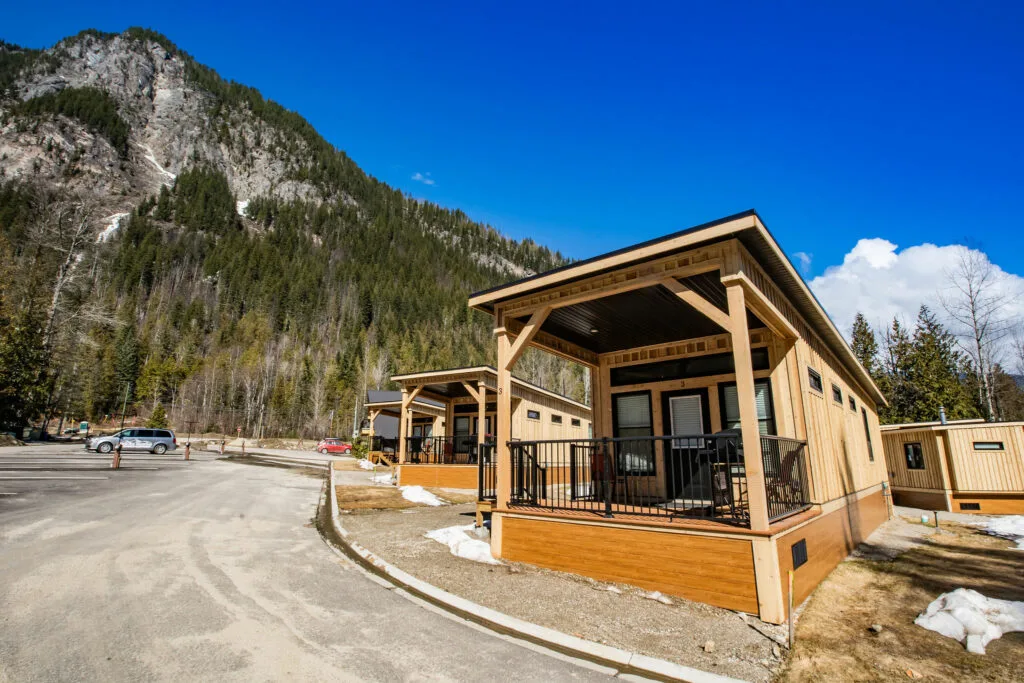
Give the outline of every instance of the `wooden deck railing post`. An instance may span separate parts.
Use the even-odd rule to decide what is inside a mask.
[[[602,486],[604,495],[605,511],[604,517],[608,518],[613,517],[612,510],[612,483],[614,482],[613,461],[613,455],[610,447],[611,443],[608,437],[602,437],[602,450],[604,461],[602,471]]]

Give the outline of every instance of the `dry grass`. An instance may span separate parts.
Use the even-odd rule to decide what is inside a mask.
[[[387,486],[360,486],[339,485],[335,487],[339,509],[352,511],[357,510],[380,510],[413,508],[422,506],[404,499],[397,487]],[[477,496],[439,489],[426,489],[446,502],[455,503],[474,502]]]
[[[798,621],[797,644],[779,680],[788,681],[873,681],[910,680],[909,669],[922,675],[926,681],[1022,681],[1021,666],[1024,661],[1024,633],[1008,634],[988,646],[986,656],[969,654],[958,642],[915,625],[913,621],[939,594],[961,587],[973,588],[989,597],[1024,601],[1024,554],[1007,543],[966,527],[947,523],[943,534],[923,538],[921,545],[892,561],[854,560],[842,563],[816,591]],[[885,629],[877,635],[868,630],[872,624],[881,624]]]
[[[357,459],[348,457],[343,457],[333,461],[333,468],[337,471],[358,471],[362,469],[359,465]],[[383,468],[379,471],[384,472]]]

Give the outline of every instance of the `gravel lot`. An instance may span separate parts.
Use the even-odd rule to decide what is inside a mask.
[[[419,578],[452,593],[522,619],[594,641],[661,658],[708,671],[753,681],[769,681],[778,670],[782,661],[773,654],[773,642],[752,627],[737,613],[673,597],[669,606],[647,596],[647,591],[621,584],[608,584],[570,574],[546,570],[517,562],[493,567],[454,557],[446,546],[423,537],[430,530],[474,522],[474,505],[455,505],[439,508],[356,512],[342,516],[342,525],[353,534],[356,541],[384,559]],[[784,630],[748,617],[759,629],[781,635]],[[703,650],[708,641],[714,641],[711,653]]]

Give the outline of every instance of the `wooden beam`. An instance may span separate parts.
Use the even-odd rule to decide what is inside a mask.
[[[543,331],[538,331],[531,341],[530,345],[567,360],[588,365],[596,365],[599,361],[598,354],[588,349],[579,346]],[[505,330],[514,337],[519,334],[526,325],[516,320],[510,318]],[[496,335],[499,330],[495,330]]]
[[[754,379],[743,287],[727,287],[730,317],[732,321],[732,345],[739,412],[750,521],[750,530],[755,531],[766,531],[769,527],[766,486],[763,468],[760,435],[756,404]]]
[[[485,442],[486,432],[486,398],[487,388],[485,382],[479,381],[477,396],[478,404],[477,426],[478,448],[477,453],[478,463],[482,463],[483,451],[482,446]]]
[[[621,293],[658,285],[660,280],[668,276],[688,277],[721,269],[722,262],[717,244],[692,254],[696,261],[685,255],[676,255],[653,262],[638,264],[582,281],[568,284],[545,292],[511,301],[503,305],[507,317],[522,317],[544,307],[561,308]]]
[[[722,276],[721,282],[728,288],[736,286],[741,286],[745,295],[746,305],[778,336],[784,339],[797,339],[800,335],[796,328],[760,290],[743,274]]]
[[[408,402],[410,403],[417,398],[424,389],[425,385],[419,385],[412,390],[409,395]]]
[[[540,330],[540,328],[552,309],[548,307],[537,309],[532,315],[517,337],[514,343],[510,348],[508,354],[504,360],[504,369],[510,372],[525,350],[527,346]]]
[[[731,332],[732,327],[729,315],[710,302],[699,294],[680,282],[674,277],[661,279],[660,283],[682,300],[728,332]]]
[[[402,395],[401,408],[399,418],[399,463],[404,464],[407,456],[406,439],[408,432],[408,407],[411,401],[407,387],[402,387]]]
[[[469,382],[462,380],[461,383],[471,397],[474,401],[479,402],[479,396],[477,391],[473,388]]]
[[[498,348],[497,353],[498,368],[497,397],[497,435],[496,508],[500,510],[507,508],[511,492],[512,466],[509,445],[511,438],[512,408],[512,399],[511,366],[508,362],[511,352],[511,344],[507,331],[503,327],[497,337]],[[492,554],[500,557],[501,547],[492,543]]]

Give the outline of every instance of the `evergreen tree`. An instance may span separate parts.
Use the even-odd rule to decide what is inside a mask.
[[[964,419],[978,416],[976,405],[966,388],[963,379],[968,370],[965,360],[957,347],[955,338],[937,319],[927,306],[922,306],[918,315],[907,364],[907,379],[911,387],[909,417],[910,421],[925,421],[938,419],[940,406],[944,407],[948,419]]]
[[[873,378],[877,380],[880,374],[880,366],[878,357],[879,351],[878,343],[875,334],[862,313],[858,312],[853,323],[851,337],[852,341],[851,346],[856,357]]]
[[[127,401],[129,405],[134,402],[134,388],[139,375],[140,363],[139,344],[134,324],[123,325],[118,334],[115,350],[115,359],[114,374],[117,392],[115,400],[115,406],[119,411],[127,390]]]
[[[43,342],[44,320],[39,306],[28,306],[8,316],[0,309],[0,428],[13,429],[25,426],[38,417],[44,408],[47,395],[46,369],[48,361]]]
[[[169,424],[167,415],[162,403],[158,403],[146,423],[146,427],[153,428],[168,428]]]
[[[882,374],[880,386],[889,403],[881,411],[880,417],[884,423],[898,423],[911,421],[913,412],[913,389],[909,380],[911,348],[910,336],[898,318],[894,318],[891,325],[883,334],[883,347]]]

